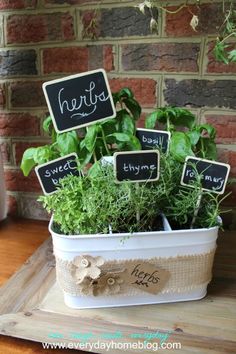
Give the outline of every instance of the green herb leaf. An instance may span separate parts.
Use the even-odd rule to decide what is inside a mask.
[[[119,99],[124,98],[133,98],[134,96],[132,91],[128,88],[122,88],[119,92],[118,94],[119,98]]]
[[[85,137],[84,140],[84,144],[86,148],[87,148],[89,152],[92,152],[95,146],[97,135],[100,129],[99,125],[95,124],[96,125],[92,125],[87,128],[87,132]]]
[[[131,98],[127,98],[122,101],[125,103],[125,104],[127,108],[128,108],[132,115],[135,120],[138,120],[141,114],[141,108],[137,101],[135,99]]]
[[[145,122],[145,128],[150,129],[154,129],[157,121],[158,115],[157,116],[157,111],[155,111],[153,112],[146,117]]]
[[[114,133],[110,135],[109,134],[108,138],[109,136],[114,137],[120,142],[128,142],[130,140],[130,136],[128,134],[122,133]]]
[[[194,130],[186,132],[187,135],[190,140],[192,146],[194,146],[198,143],[200,136],[200,132],[196,130]]]
[[[204,133],[202,132],[206,131],[211,139],[215,139],[216,134],[216,130],[212,125],[208,124],[201,124],[203,125],[199,125],[198,128],[197,128],[200,133]]]
[[[36,163],[34,159],[35,151],[38,149],[36,148],[28,148],[24,153],[22,158],[21,165],[20,167],[23,172],[24,176],[28,176],[33,167],[37,164]]]
[[[51,133],[51,129],[53,125],[51,116],[49,116],[44,120],[43,125],[43,130],[50,135]]]
[[[62,156],[65,155],[75,152],[76,153],[78,153],[78,143],[79,143],[76,131],[72,131],[63,133],[57,135],[57,144],[58,148],[62,155]]]
[[[170,143],[170,152],[173,157],[178,161],[180,162],[184,162],[187,155],[188,156],[194,156],[194,154],[191,148],[191,143],[189,137],[183,132],[174,132],[172,135]]]
[[[134,134],[135,129],[135,125],[133,120],[126,110],[122,110],[123,113],[120,118],[120,131],[121,131],[125,133],[132,134],[130,135]]]

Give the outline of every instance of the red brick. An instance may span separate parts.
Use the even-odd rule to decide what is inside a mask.
[[[218,30],[222,23],[223,16],[222,9],[222,4],[204,4],[204,5],[184,7],[182,10],[174,14],[166,14],[166,24],[165,31],[168,36],[198,36],[204,34],[217,34]],[[193,14],[199,16],[199,23],[196,29],[198,31],[194,31],[190,25]],[[168,10],[173,11],[177,10],[177,6],[166,7]]]
[[[222,148],[218,148],[218,160],[222,162],[227,163],[231,166],[230,175],[232,177],[236,177],[236,151],[234,151],[227,149]]]
[[[214,56],[213,49],[215,45],[215,42],[211,42],[208,46],[208,54],[207,52],[208,58],[207,69],[207,73],[236,73],[236,63],[234,62],[230,63],[226,65],[225,63],[217,61],[216,60]],[[233,45],[232,48],[228,48],[227,50],[235,49]]]
[[[8,142],[2,141],[4,142],[0,142],[0,150],[2,157],[4,165],[5,164],[10,164],[11,162],[11,150],[10,146]]]
[[[103,47],[103,66],[106,71],[109,72],[113,70],[114,70],[114,59],[112,46],[106,45],[104,46]]]
[[[7,18],[7,43],[27,43],[34,42],[51,41],[66,40],[70,40],[74,39],[73,17],[68,13],[52,13],[54,14],[34,15],[12,15]]]
[[[36,147],[45,145],[45,142],[20,142],[20,141],[13,144],[13,153],[14,151],[15,161],[18,166],[21,162],[23,154],[27,148]]]
[[[1,0],[0,3],[0,10],[17,9],[31,8],[35,8],[37,4],[37,0]]]
[[[83,47],[78,47],[48,48],[43,50],[43,70],[45,74],[54,73],[77,73],[100,68],[104,68],[108,72],[114,69],[114,62],[112,49],[112,45],[99,45],[97,46],[93,46]]]
[[[206,114],[205,116],[206,122],[213,125],[216,129],[217,133],[216,138],[216,142],[219,143],[223,144],[236,143],[236,115],[214,114]]]
[[[18,205],[17,200],[14,196],[10,195],[8,195],[7,199],[8,215],[13,216],[17,216],[18,214]]]
[[[46,106],[46,102],[45,98],[43,94],[42,86],[42,82],[40,81],[29,81],[31,82],[23,81],[21,82],[19,81],[12,83],[9,86],[11,105],[13,108],[32,107],[39,107]]]
[[[32,115],[28,113],[0,113],[0,136],[35,136],[40,135],[40,123],[39,118],[34,115]]]
[[[146,43],[147,44],[126,44],[122,46],[122,64],[125,71],[153,71],[182,72],[198,72],[198,58],[200,50],[199,44],[195,43],[154,43],[150,44]]]
[[[88,69],[88,47],[68,47],[66,48],[52,48],[44,49],[43,54],[43,70],[45,74],[54,73],[62,73],[60,72],[69,73],[73,73],[87,71]]]
[[[100,27],[98,24],[100,21],[100,13],[96,12],[98,11],[91,10],[87,10],[83,12],[82,13],[82,17],[83,31],[82,36],[83,34],[83,38],[87,38],[94,39],[98,38],[100,35]],[[93,26],[90,24],[94,23],[94,25]]]
[[[5,176],[6,188],[8,191],[12,191],[33,192],[37,192],[41,191],[41,189],[36,175],[33,171],[28,177],[24,177],[22,171],[18,170],[11,169],[7,169],[6,171],[5,169]]]
[[[101,68],[103,68],[108,72],[113,70],[114,68],[114,63],[113,50],[111,45],[103,45],[105,46],[100,45],[98,46],[94,45],[88,47],[88,68],[89,70],[93,70]]]
[[[135,97],[141,106],[146,107],[153,107],[155,106],[157,101],[156,94],[156,85],[157,85],[156,81],[151,79],[126,78],[122,79],[114,78],[109,80],[110,85],[111,89],[112,92],[116,92],[120,90],[122,88],[126,87],[130,88],[133,92]]]
[[[4,107],[6,102],[5,95],[5,86],[6,85],[2,84],[0,86],[0,107],[2,108]]]

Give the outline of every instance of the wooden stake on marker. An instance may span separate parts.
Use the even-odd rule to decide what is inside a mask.
[[[139,206],[136,211],[136,219],[139,224],[140,221],[140,213]],[[136,188],[136,191],[139,191],[139,183],[137,183],[135,184]]]
[[[194,224],[196,220],[196,218],[198,214],[200,207],[201,202],[203,194],[203,192],[201,191],[198,197],[196,204],[196,206],[193,217],[190,227],[190,229],[193,229]]]

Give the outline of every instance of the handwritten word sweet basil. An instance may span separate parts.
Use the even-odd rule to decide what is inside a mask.
[[[78,158],[76,154],[70,154],[61,158],[53,160],[48,163],[43,164],[36,167],[35,170],[41,186],[43,190],[44,194],[51,194],[56,192],[58,186],[59,180],[63,178],[68,175],[72,175],[79,176],[79,173],[76,159]]]
[[[145,150],[147,151],[124,152],[114,153],[114,166],[116,181],[119,182],[127,181],[134,182],[144,182],[154,181],[159,179],[159,151],[155,150]]]
[[[181,183],[182,185],[186,185],[192,187],[198,178],[200,178],[202,189],[205,190],[220,194],[224,194],[226,184],[227,182],[230,169],[230,165],[226,164],[212,161],[188,156],[186,159],[182,176]]]
[[[80,74],[74,75],[60,79],[50,81],[43,84],[43,89],[56,132],[64,132],[92,124],[97,121],[115,117],[116,113],[105,71],[100,69]]]
[[[136,135],[138,139],[139,139],[143,150],[149,150],[152,148],[159,148],[163,153],[167,152],[169,144],[170,137],[170,133],[168,132],[155,130],[147,129],[137,129],[136,131]]]

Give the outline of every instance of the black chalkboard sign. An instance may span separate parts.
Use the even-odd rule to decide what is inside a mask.
[[[155,150],[145,150],[147,151],[124,152],[114,153],[114,165],[116,181],[119,182],[123,182],[127,180],[131,182],[146,182],[158,180],[159,176],[159,151]]]
[[[161,150],[164,153],[168,151],[169,144],[170,138],[170,132],[156,130],[146,129],[141,128],[143,129],[138,128],[136,131],[136,135],[138,139],[139,139],[143,150],[149,150],[153,148],[157,149],[157,148]]]
[[[43,89],[55,129],[58,133],[68,131],[95,123],[97,121],[115,117],[116,113],[106,74],[103,69],[101,69],[70,76],[60,79],[50,81],[43,84]]]
[[[76,159],[78,158],[76,154],[70,154],[60,158],[56,159],[44,164],[37,166],[35,170],[41,186],[43,190],[44,194],[51,194],[56,192],[59,180],[70,174],[73,175],[79,176],[80,174],[78,170],[78,167]]]
[[[190,187],[194,187],[192,185],[200,175],[201,180],[202,190],[210,191],[216,193],[223,194],[225,189],[230,169],[230,165],[226,164],[212,161],[188,156],[185,161],[181,182],[182,185],[186,185]]]

